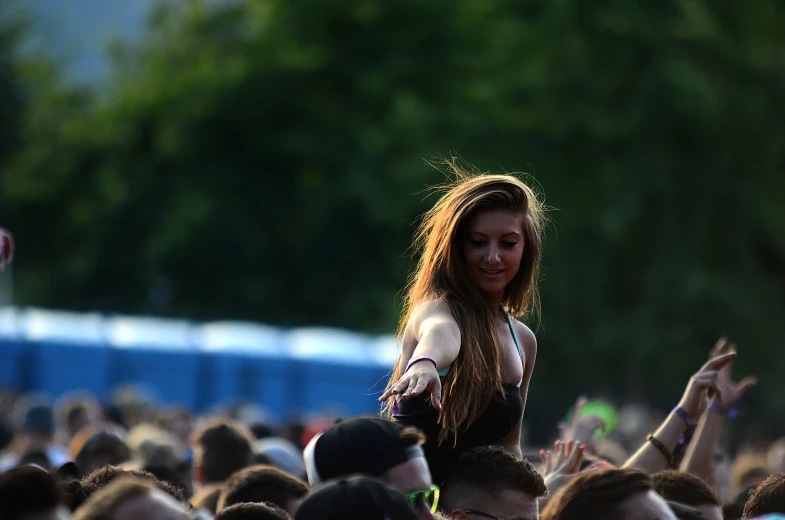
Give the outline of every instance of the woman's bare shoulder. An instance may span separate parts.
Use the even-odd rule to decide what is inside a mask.
[[[519,320],[515,319],[513,323],[516,335],[521,347],[524,351],[527,358],[530,358],[536,356],[537,346],[536,336],[528,326]]]
[[[414,309],[406,326],[406,331],[414,334],[432,325],[444,323],[453,324],[457,325],[449,305],[444,299],[432,299],[421,303]]]

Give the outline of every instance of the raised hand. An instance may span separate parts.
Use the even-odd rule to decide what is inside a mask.
[[[542,472],[548,492],[552,496],[572,479],[580,470],[586,445],[571,440],[565,443],[559,440],[555,442],[554,452],[543,450],[540,453],[543,466]]]
[[[733,359],[718,370],[717,374],[716,385],[720,392],[719,396],[715,397],[715,401],[724,409],[728,409],[734,406],[743,396],[746,392],[757,384],[757,378],[751,376],[745,377],[736,384],[733,380],[732,373]],[[735,344],[729,343],[725,337],[721,337],[714,346],[711,352],[712,358],[726,354],[736,354],[736,348]]]
[[[402,399],[407,400],[422,394],[426,391],[431,393],[431,405],[438,410],[441,410],[441,382],[437,371],[434,365],[428,362],[419,362],[412,365],[406,373],[393,385],[389,387],[379,399],[380,401],[384,401],[393,396],[400,395]]]
[[[583,444],[591,447],[595,432],[598,430],[605,430],[606,425],[602,418],[592,415],[582,417],[582,411],[587,401],[586,396],[580,396],[576,402],[570,419],[569,423],[561,423],[558,426],[560,439],[570,439],[579,444]]]
[[[718,382],[719,372],[732,362],[736,357],[736,351],[718,355],[713,357],[700,368],[690,379],[680,402],[679,407],[686,411],[689,416],[693,418],[698,417],[702,411],[704,404],[705,395],[711,398],[722,400],[723,396],[723,391]]]

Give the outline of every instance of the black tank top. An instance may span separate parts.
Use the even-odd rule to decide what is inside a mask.
[[[496,444],[517,427],[523,416],[523,405],[520,393],[520,388],[513,384],[503,383],[503,393],[495,390],[487,409],[467,429],[459,433],[456,447],[449,438],[439,446],[438,439],[441,429],[438,423],[438,411],[431,406],[429,394],[398,403],[398,412],[394,417],[400,424],[414,426],[422,430],[428,439],[423,447],[435,483],[441,484],[446,476],[450,464],[462,453],[477,447]]]

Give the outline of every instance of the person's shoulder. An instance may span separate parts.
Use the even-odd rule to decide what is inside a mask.
[[[412,313],[406,328],[413,331],[421,331],[423,327],[427,328],[430,326],[438,324],[457,324],[448,303],[442,299],[431,299],[418,304]]]
[[[513,322],[515,333],[521,347],[525,352],[528,357],[536,355],[537,345],[536,337],[532,330],[525,324],[516,318]]]
[[[431,299],[418,304],[412,314],[412,318],[421,320],[436,317],[447,317],[454,319],[450,306],[444,299]]]

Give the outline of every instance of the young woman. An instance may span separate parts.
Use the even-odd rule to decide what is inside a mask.
[[[536,354],[536,340],[530,329],[514,318],[529,310],[539,311],[536,285],[543,239],[544,207],[532,189],[515,177],[508,175],[469,175],[452,162],[448,165],[459,179],[425,215],[416,238],[421,257],[408,287],[399,332],[402,342],[402,351],[382,398],[387,415],[402,423],[419,427],[428,437],[425,450],[435,482],[442,482],[449,464],[458,453],[478,446],[499,444],[520,457],[520,428]]]

